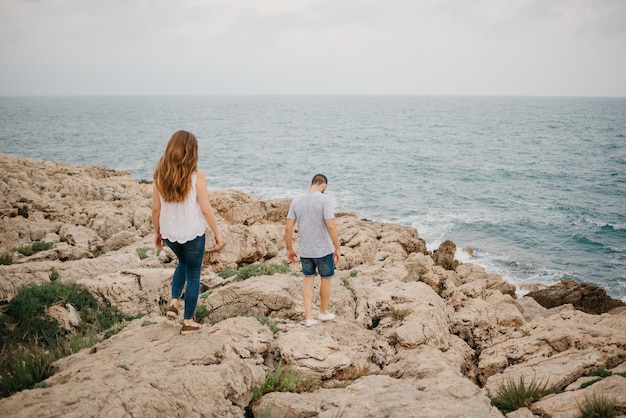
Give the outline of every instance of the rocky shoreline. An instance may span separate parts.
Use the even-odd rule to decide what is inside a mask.
[[[578,404],[599,393],[626,412],[626,407],[626,357],[626,312],[621,301],[610,299],[603,290],[570,282],[533,295],[517,298],[514,286],[478,266],[454,260],[454,244],[449,242],[430,252],[414,228],[358,218],[353,212],[336,214],[343,256],[332,284],[331,309],[338,315],[335,321],[304,328],[299,265],[291,265],[292,274],[273,274],[236,281],[216,274],[226,268],[237,269],[252,263],[281,263],[287,258],[282,235],[289,199],[267,201],[230,189],[209,192],[227,245],[220,253],[207,250],[201,284],[206,296],[198,303],[212,313],[202,332],[180,337],[179,324],[164,317],[159,306],[167,302],[175,257],[167,250],[156,252],[152,243],[151,184],[133,181],[131,174],[100,167],[86,167],[0,154],[0,257],[11,262],[0,266],[0,306],[7,303],[25,285],[49,282],[54,271],[62,282],[81,282],[103,304],[116,307],[128,315],[145,314],[111,338],[55,363],[56,373],[46,381],[47,387],[22,391],[0,401],[0,416],[24,417],[109,416],[303,417],[502,417],[490,400],[506,381],[523,379],[539,381],[559,391],[507,415],[511,417],[579,417]],[[279,364],[288,365],[315,384],[307,393],[270,392],[251,404],[254,390],[264,384],[267,373]],[[52,243],[51,248],[27,256],[13,250],[37,242]],[[587,386],[589,372],[601,368],[614,374]],[[269,317],[278,327],[275,333],[254,316]],[[351,372],[355,379],[344,379]]]

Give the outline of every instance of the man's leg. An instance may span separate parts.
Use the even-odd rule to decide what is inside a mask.
[[[331,253],[326,256],[316,260],[318,269],[321,277],[320,294],[320,314],[317,318],[325,321],[334,319],[334,314],[329,313],[328,311],[331,289],[331,280],[334,276],[334,265],[333,254]]]
[[[312,308],[312,304],[313,288],[315,276],[304,276],[304,281],[302,289],[303,302],[304,306],[305,314],[307,320],[313,319]]]
[[[328,314],[328,309],[330,297],[331,289],[331,278],[327,278],[323,277],[321,280],[320,291],[320,313],[324,315]]]

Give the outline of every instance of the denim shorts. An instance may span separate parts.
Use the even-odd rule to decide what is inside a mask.
[[[305,258],[301,257],[300,259],[302,267],[302,271],[304,276],[315,276],[316,272],[316,268],[322,278],[330,278],[334,276],[334,264],[333,253],[331,253],[326,256],[319,258]]]

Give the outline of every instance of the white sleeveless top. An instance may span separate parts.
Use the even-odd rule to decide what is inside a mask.
[[[200,206],[197,201],[196,184],[196,172],[191,176],[191,187],[189,192],[184,201],[179,203],[171,202],[165,202],[162,196],[159,194],[161,204],[160,221],[160,232],[163,238],[173,242],[177,242],[182,244],[204,234],[205,232],[205,221]]]

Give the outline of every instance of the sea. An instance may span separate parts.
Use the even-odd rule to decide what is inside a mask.
[[[210,189],[235,188],[265,199],[293,197],[307,189],[313,174],[324,173],[329,179],[327,193],[334,197],[337,211],[354,212],[358,217],[415,227],[431,252],[447,239],[457,244],[457,260],[476,264],[516,285],[521,296],[536,283],[548,285],[564,279],[595,283],[605,289],[610,296],[626,301],[626,98],[559,97],[328,95],[264,95],[260,96],[170,96],[0,97],[0,152],[67,163],[106,167],[130,172],[136,180],[151,179],[153,169],[172,133],[181,128],[193,132],[199,140],[199,166],[206,174]]]

